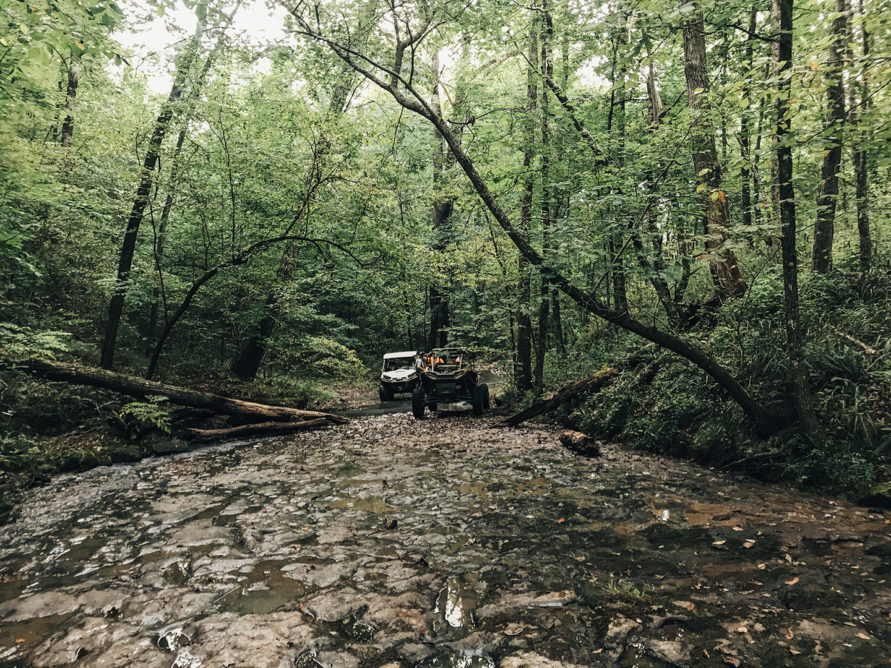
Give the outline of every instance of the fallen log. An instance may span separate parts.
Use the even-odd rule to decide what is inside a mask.
[[[582,392],[600,389],[614,379],[618,373],[616,368],[608,367],[601,370],[589,377],[572,382],[562,387],[544,399],[534,403],[524,410],[504,420],[502,424],[506,426],[515,426],[525,421],[551,410]]]
[[[598,443],[592,438],[583,432],[571,430],[565,430],[559,434],[558,439],[564,447],[578,454],[589,457],[595,457],[600,455],[600,448]]]
[[[268,422],[249,424],[226,428],[207,429],[191,428],[180,431],[177,435],[194,443],[201,443],[241,437],[263,435],[291,433],[323,426],[330,423],[326,418],[316,418],[299,422]]]
[[[106,389],[142,399],[151,396],[165,396],[172,403],[195,408],[206,409],[219,413],[269,421],[308,421],[319,419],[332,423],[344,423],[349,421],[344,417],[322,412],[305,410],[246,401],[161,383],[97,368],[60,362],[37,359],[14,360],[0,357],[0,369],[21,370],[44,379],[84,385]]]

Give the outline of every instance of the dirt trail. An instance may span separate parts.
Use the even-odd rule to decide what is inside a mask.
[[[498,429],[488,420],[453,414],[420,421],[400,414],[360,418],[349,425],[312,433],[234,444],[60,477],[26,495],[15,522],[0,529],[0,666],[298,666],[479,667],[757,665],[784,666],[887,666],[891,657],[891,515],[722,475],[692,465],[606,447],[602,458],[588,461],[560,448],[551,428]]]

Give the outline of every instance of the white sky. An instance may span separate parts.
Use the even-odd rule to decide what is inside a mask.
[[[130,64],[147,75],[149,90],[154,93],[168,94],[172,81],[171,64],[172,46],[194,33],[197,21],[194,11],[187,8],[179,2],[162,17],[155,15],[143,0],[124,0],[121,4],[126,20],[132,24],[130,28],[114,32],[112,37],[132,54],[128,59]],[[228,33],[238,41],[260,47],[286,39],[287,34],[283,29],[286,13],[281,4],[269,9],[264,0],[244,0]],[[152,19],[135,26],[137,17],[151,15]],[[155,57],[159,57],[160,64],[155,61]]]

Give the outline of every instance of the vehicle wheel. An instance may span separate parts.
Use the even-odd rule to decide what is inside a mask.
[[[479,387],[481,387],[483,394],[483,406],[484,410],[490,410],[490,397],[489,388],[487,384],[483,384]]]
[[[425,405],[425,394],[422,386],[417,386],[412,393],[412,410],[413,414],[416,419],[422,419],[426,416],[424,415]]]
[[[385,402],[390,400],[388,389],[382,383],[379,387],[379,397],[381,402]]]
[[[473,416],[482,416],[484,409],[484,392],[482,386],[474,386],[471,391],[471,403]]]

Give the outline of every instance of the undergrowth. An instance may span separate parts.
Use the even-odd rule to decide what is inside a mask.
[[[636,448],[688,458],[707,464],[745,471],[766,479],[861,499],[891,480],[891,279],[887,265],[864,275],[843,265],[830,276],[803,274],[800,291],[805,364],[821,434],[806,436],[791,427],[766,441],[756,438],[741,410],[701,371],[677,357],[653,347],[637,354],[641,362],[620,372],[616,383],[565,408],[559,417],[576,428],[601,438],[622,440]],[[783,297],[779,280],[756,281],[747,296],[724,305],[710,320],[688,334],[739,377],[766,407],[790,416],[792,409],[787,356],[784,348]],[[588,369],[626,358],[640,341],[612,331],[591,340],[577,342],[576,350],[584,350]],[[556,387],[567,381],[569,363],[549,367],[549,384]],[[650,380],[644,371],[658,369]]]

